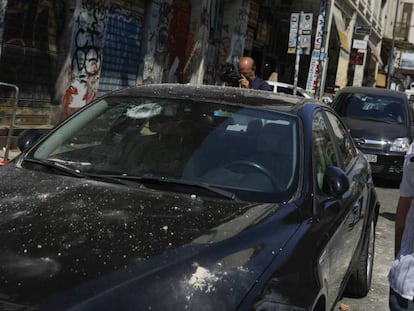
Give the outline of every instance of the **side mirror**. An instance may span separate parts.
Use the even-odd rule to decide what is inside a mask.
[[[336,197],[340,196],[350,189],[350,185],[349,181],[343,170],[338,167],[331,166],[326,169],[324,177],[324,191],[329,195]]]
[[[30,129],[32,130],[26,130],[20,133],[17,138],[17,145],[21,152],[28,150],[31,146],[33,146],[36,141],[42,136],[42,132],[40,130],[34,129]]]

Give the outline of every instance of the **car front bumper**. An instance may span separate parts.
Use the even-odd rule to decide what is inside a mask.
[[[397,179],[401,178],[402,174],[403,165],[404,159],[404,153],[394,154],[376,154],[369,150],[361,150],[367,158],[370,163],[373,175],[375,176],[387,178]]]

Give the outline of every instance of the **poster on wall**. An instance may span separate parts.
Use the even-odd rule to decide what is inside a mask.
[[[311,61],[309,69],[307,81],[306,86],[307,91],[312,94],[316,93],[318,81],[319,74],[321,69],[321,61],[327,56],[321,51],[322,47],[323,33],[325,29],[326,5],[326,1],[322,1],[321,4],[319,13],[317,21],[317,25],[314,42]]]
[[[296,49],[298,37],[299,23],[299,18],[300,14],[298,13],[291,13],[290,20],[290,29],[289,33],[288,50],[288,54],[294,54],[296,53]]]
[[[363,65],[365,53],[356,51],[354,50],[355,51],[351,51],[350,60],[350,64],[355,65]]]

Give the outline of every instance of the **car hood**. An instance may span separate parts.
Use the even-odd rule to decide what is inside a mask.
[[[351,135],[355,138],[376,139],[376,140],[385,139],[392,141],[397,138],[406,137],[410,137],[410,132],[409,127],[405,124],[393,124],[381,122],[372,121],[368,120],[364,120],[349,118],[344,118],[345,123],[346,123],[350,130]]]
[[[132,187],[33,171],[9,165],[0,169],[2,184],[0,191],[0,293],[2,297],[0,307],[17,308],[28,306],[49,310],[60,310],[74,308],[81,310],[129,309],[134,308],[158,310],[163,309],[226,310],[235,308],[289,239],[298,227],[297,209],[291,204],[282,209],[276,204],[254,204],[236,201],[200,198],[189,194],[169,193],[146,189],[138,184]]]

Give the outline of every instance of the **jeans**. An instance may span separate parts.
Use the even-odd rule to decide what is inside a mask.
[[[412,300],[410,301],[400,296],[400,295],[390,288],[389,301],[389,306],[391,311],[398,311],[402,310],[409,311],[414,311],[414,301]]]

